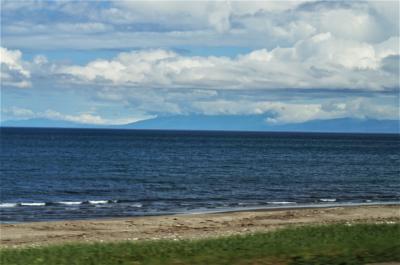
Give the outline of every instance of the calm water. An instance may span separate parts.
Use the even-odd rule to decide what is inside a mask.
[[[267,207],[271,206],[336,203],[384,202],[400,200],[400,135],[269,133],[227,132],[152,131],[65,129],[21,129],[1,128],[1,175],[0,222],[10,222],[146,215],[224,209],[242,207]]]

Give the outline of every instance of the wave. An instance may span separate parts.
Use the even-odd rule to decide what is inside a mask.
[[[47,204],[44,202],[23,202],[18,204],[21,206],[44,206]]]
[[[88,203],[91,204],[95,205],[98,204],[106,204],[110,202],[109,200],[89,200]]]
[[[80,205],[84,202],[78,201],[60,201],[62,202],[58,202],[58,204],[67,205]]]
[[[87,201],[66,201],[46,202],[28,202],[8,203],[0,203],[0,208],[8,208],[22,206],[36,206],[34,207],[43,206],[57,206],[61,205],[70,206],[76,206],[88,204],[93,205],[104,204],[115,203],[119,203],[119,201],[117,200],[89,200]],[[137,203],[132,205],[135,207],[141,207],[143,206],[139,203]]]
[[[0,208],[10,208],[18,206],[18,204],[16,203],[0,203]]]
[[[321,198],[323,199],[319,199],[319,201],[324,202],[335,202],[338,200],[335,198]]]
[[[267,202],[267,204],[278,205],[283,205],[292,204],[296,204],[296,202],[282,201],[278,201],[276,202]]]

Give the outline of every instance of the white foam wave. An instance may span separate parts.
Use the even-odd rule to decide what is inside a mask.
[[[29,202],[27,203],[20,203],[21,206],[44,206],[47,204],[43,202]]]
[[[334,198],[323,198],[319,200],[322,202],[336,202],[336,199]]]
[[[130,205],[133,207],[141,208],[143,205],[140,203],[134,203]]]
[[[279,205],[295,204],[297,203],[295,202],[282,201],[280,201],[282,202],[268,202],[268,204]]]
[[[83,203],[79,201],[62,201],[60,202],[59,203],[59,204],[68,205],[79,205]]]
[[[17,205],[17,203],[0,203],[0,208],[10,208],[18,206]]]
[[[106,200],[89,200],[88,202],[91,204],[106,204],[109,202]]]

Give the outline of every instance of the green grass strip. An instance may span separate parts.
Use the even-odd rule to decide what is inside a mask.
[[[0,251],[2,265],[41,265],[94,265],[175,264],[271,264],[277,265],[282,264],[362,264],[378,262],[400,262],[400,224],[360,224],[349,226],[339,224],[334,225],[294,227],[267,233],[259,233],[251,235],[235,236],[214,239],[200,240],[164,241],[124,242],[119,243],[71,244],[33,248],[5,249]]]

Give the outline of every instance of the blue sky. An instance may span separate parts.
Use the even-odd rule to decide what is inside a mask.
[[[305,122],[318,119],[351,118],[374,119],[399,119],[399,1],[393,1],[274,1],[255,2],[249,1],[197,1],[1,1],[1,121],[40,118],[98,125],[123,124],[159,116],[178,115],[241,115],[266,114],[265,122],[274,125]]]

